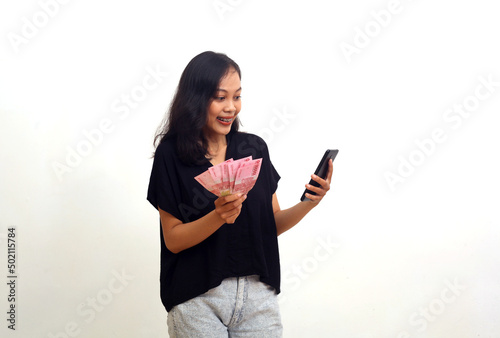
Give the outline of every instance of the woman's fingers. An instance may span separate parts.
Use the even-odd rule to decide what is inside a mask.
[[[246,197],[247,196],[243,196],[237,200],[233,202],[229,202],[231,209],[230,209],[224,214],[223,215],[223,219],[225,219],[225,222],[229,224],[233,224],[240,213],[242,208],[242,203]]]
[[[324,195],[326,193],[324,188],[320,187],[316,187],[312,185],[308,184],[306,184],[306,188],[310,191],[311,191],[317,194],[318,195]]]
[[[327,181],[317,176],[313,175],[312,179],[317,182],[320,186],[318,187],[308,184],[306,184],[306,188],[311,191],[314,192],[319,195],[325,195],[326,193],[330,188],[330,183]]]
[[[239,205],[234,207],[230,207],[230,209],[225,210],[222,215],[224,219],[226,219],[236,215],[240,213],[242,206],[240,203]]]
[[[246,199],[247,195],[238,194],[230,195],[218,198],[215,202],[215,210],[223,220],[227,223],[233,223],[239,214],[241,210],[243,201]]]
[[[323,196],[308,194],[310,193],[306,193],[305,196],[309,199],[310,199],[312,203],[320,202],[318,201],[321,200]]]
[[[219,197],[215,202],[216,206],[222,206],[230,202],[232,202],[240,198],[241,196],[241,194],[233,194],[235,195],[230,195]]]
[[[329,165],[326,177],[324,179],[316,175],[311,175],[312,179],[315,181],[324,189],[328,191],[330,187],[331,180],[333,171],[333,164],[331,158],[329,161]],[[309,189],[312,191],[317,192],[311,189]],[[321,188],[317,188],[320,189],[322,189]]]
[[[333,170],[333,164],[330,158],[329,165],[327,175],[324,179],[316,175],[311,175],[312,179],[319,184],[319,187],[314,186],[306,183],[306,188],[312,192],[316,193],[316,195],[311,194],[306,192],[306,197],[310,199],[314,203],[318,203],[326,194],[330,190],[330,186]]]

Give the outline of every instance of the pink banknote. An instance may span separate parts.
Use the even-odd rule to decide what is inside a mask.
[[[209,168],[208,171],[212,177],[212,178],[216,186],[211,187],[212,190],[216,190],[219,192],[218,196],[222,196],[229,195],[230,191],[229,172],[228,165],[233,162],[233,159],[230,159],[218,165]]]
[[[206,189],[217,196],[224,196],[237,193],[247,194],[253,187],[259,175],[262,159],[254,159],[250,156],[236,160],[230,159],[217,165],[211,167],[201,174],[194,178]]]
[[[230,185],[231,192],[233,189],[234,191],[234,184],[237,172],[241,165],[242,165],[247,162],[252,160],[252,156],[249,156],[244,158],[233,161],[229,167]]]
[[[218,190],[216,189],[216,185],[213,179],[208,170],[195,177],[195,181],[196,180],[206,189],[212,193],[216,195],[218,195]]]
[[[252,161],[244,162],[238,169],[235,178],[234,185],[232,193],[238,193],[247,194],[254,186],[259,174],[261,165],[262,159],[250,160]]]

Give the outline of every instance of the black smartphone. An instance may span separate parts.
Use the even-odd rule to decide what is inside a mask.
[[[337,155],[339,150],[335,149],[328,149],[325,153],[318,166],[314,174],[324,179],[325,179],[328,172],[328,163],[330,159],[333,161]],[[301,201],[309,201],[310,199],[305,196],[306,192],[313,195],[317,194],[313,192],[307,189],[306,189],[303,194],[301,198]],[[311,185],[319,188],[319,184],[315,181],[311,179],[309,183]]]

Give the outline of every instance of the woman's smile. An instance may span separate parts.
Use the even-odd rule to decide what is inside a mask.
[[[217,121],[226,126],[231,125],[234,119],[233,117],[228,118],[220,117],[216,117]]]

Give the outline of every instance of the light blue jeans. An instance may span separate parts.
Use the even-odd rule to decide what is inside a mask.
[[[173,307],[168,313],[168,331],[171,338],[200,337],[259,337],[282,337],[282,326],[277,297],[275,289],[261,282],[256,274],[251,276],[227,278],[218,286],[195,298]]]

